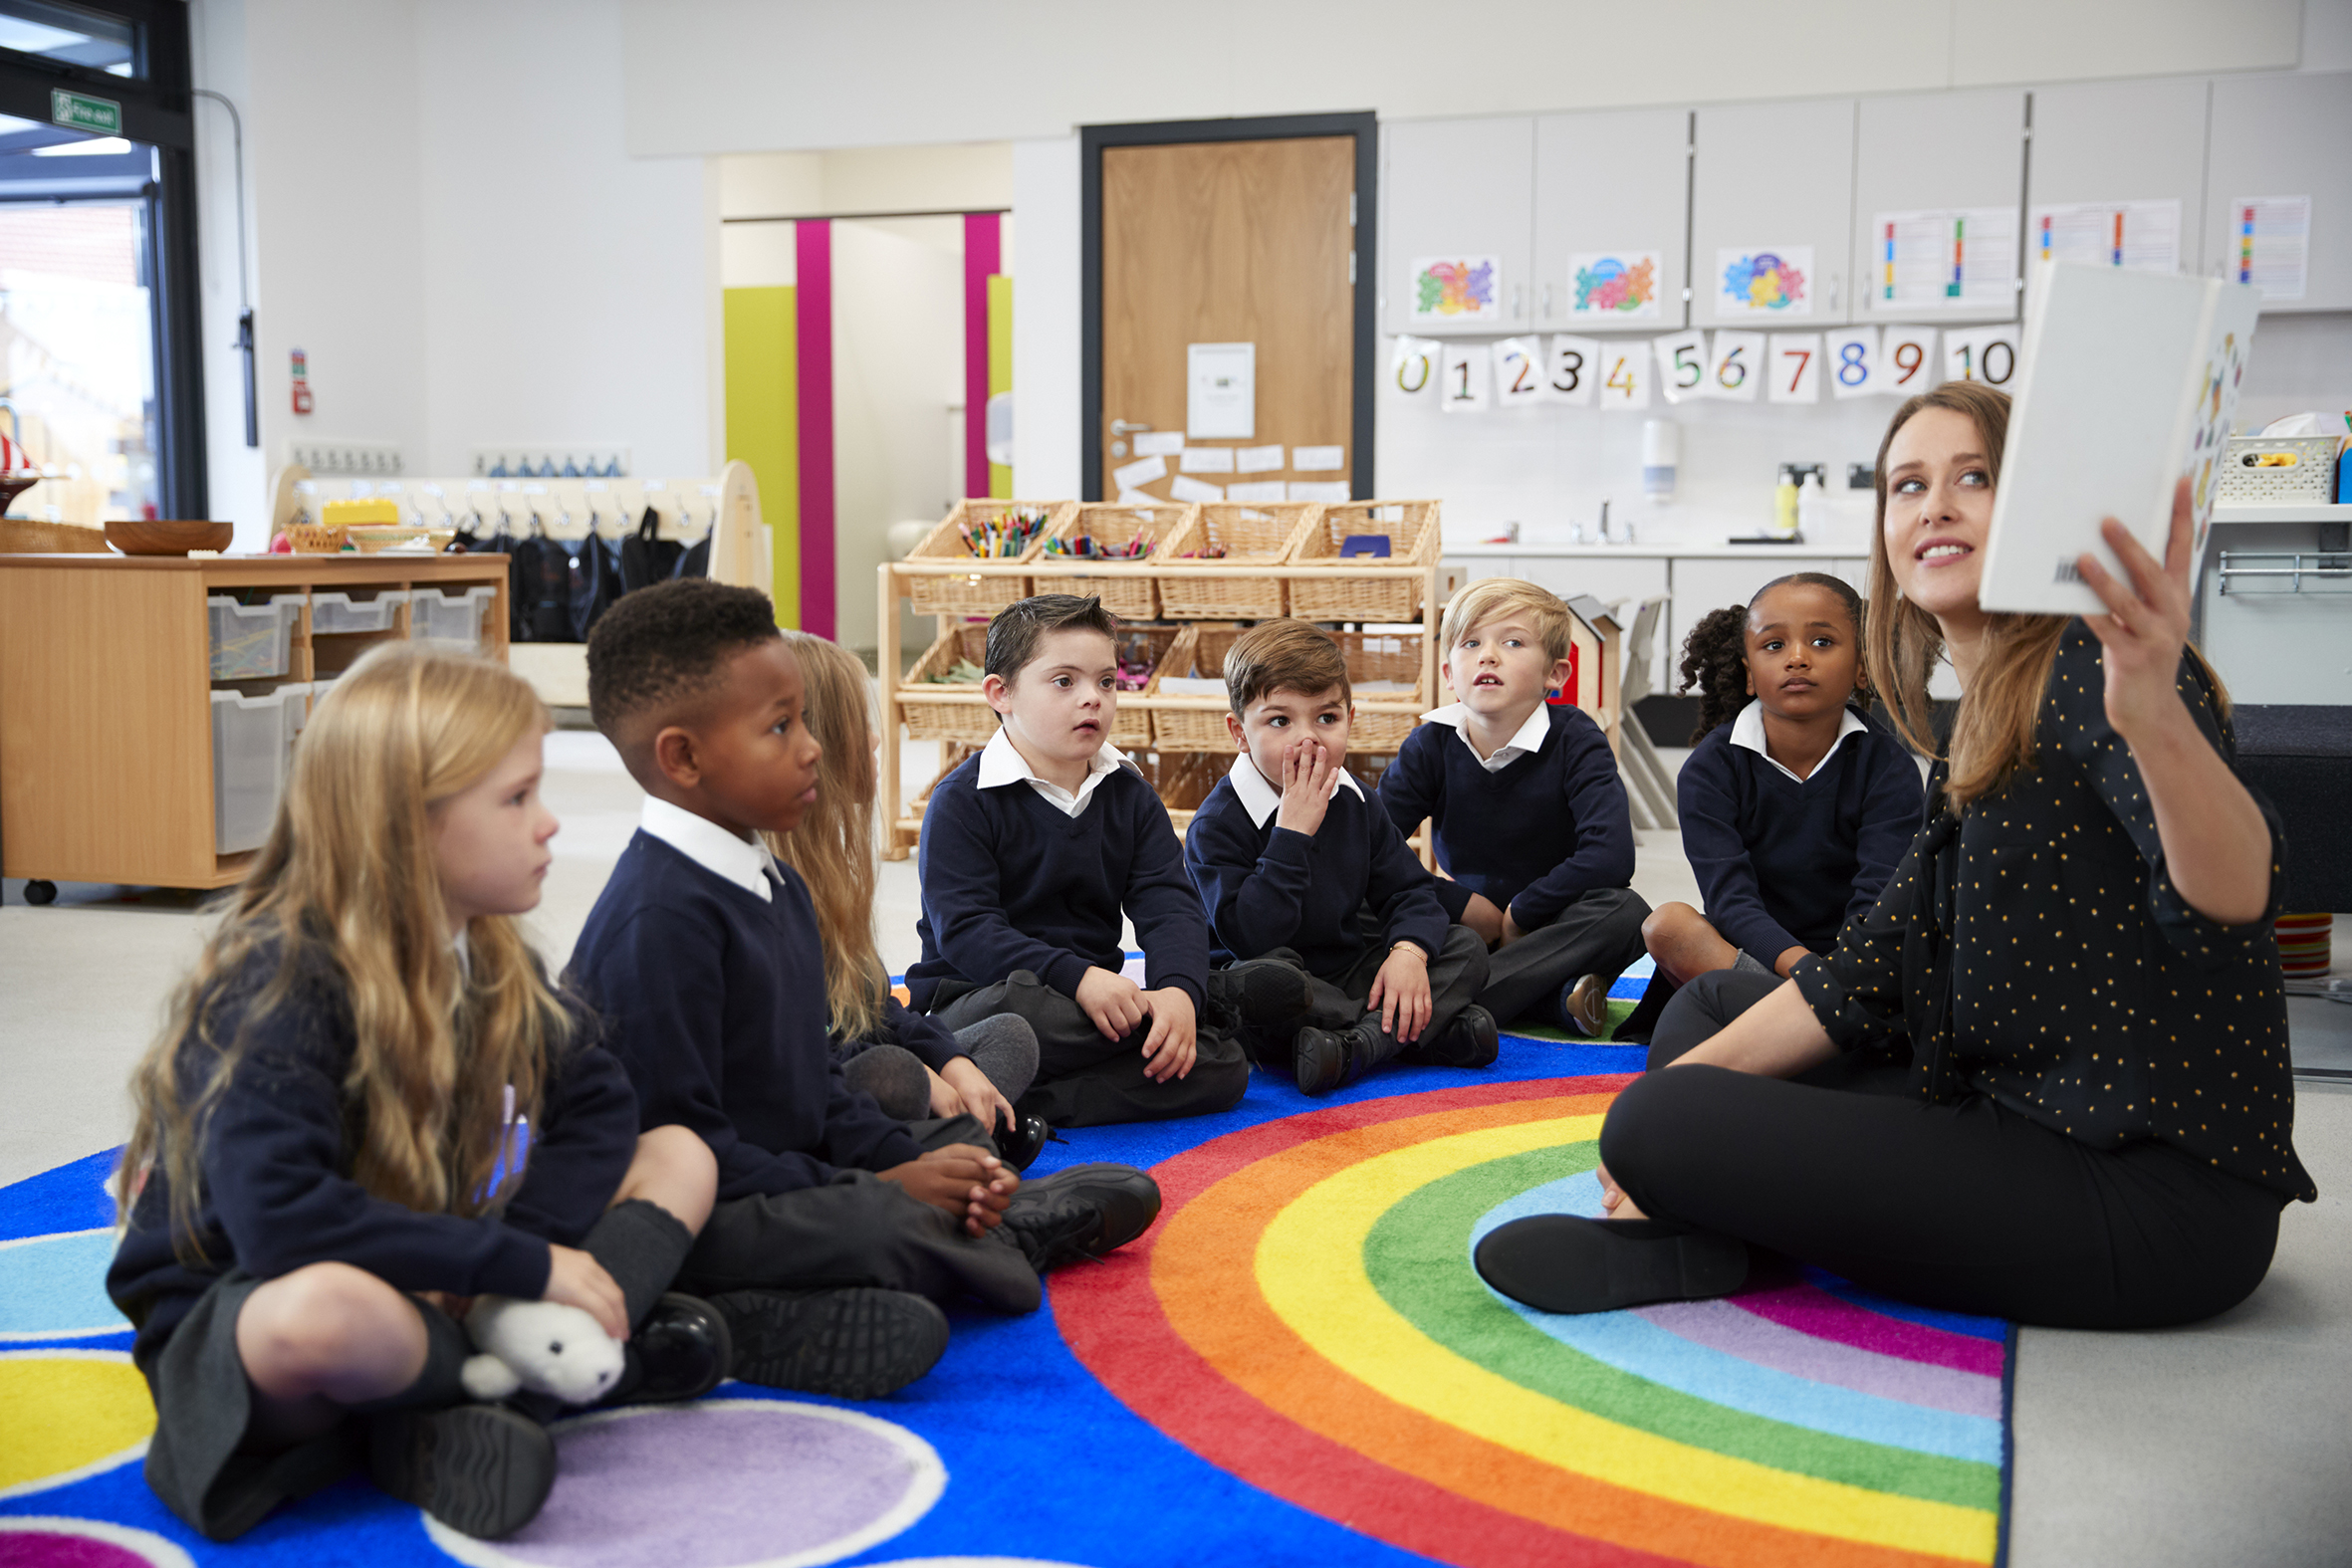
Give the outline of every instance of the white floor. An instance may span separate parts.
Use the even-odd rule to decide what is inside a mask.
[[[2322,1202],[2285,1211],[2276,1265],[2256,1296],[2222,1318],[2186,1330],[2126,1335],[2027,1330],[2021,1337],[2015,1401],[2016,1477],[2009,1562],[2016,1568],[2352,1564],[2352,1088],[2305,1081],[2297,1099],[2296,1145],[2322,1190]],[[19,882],[0,887],[0,1185],[118,1144],[126,1132],[125,1076],[152,1038],[170,991],[194,957],[210,920],[187,894],[68,884],[53,908],[26,907]],[[562,962],[634,825],[640,794],[607,745],[592,732],[563,731],[549,738],[547,795],[564,822],[543,907],[532,921],[544,952]],[[877,917],[884,960],[896,971],[916,956],[917,887],[912,860],[884,864]],[[2297,1061],[2352,1065],[2352,1008],[2302,1001],[2294,1005]],[[1649,833],[1639,852],[1635,885],[1650,901],[1697,900],[1696,884],[1673,833]],[[928,748],[908,747],[903,777],[923,782],[937,765]]]

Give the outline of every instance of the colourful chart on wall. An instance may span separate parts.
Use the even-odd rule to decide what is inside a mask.
[[[2310,196],[2240,197],[2232,201],[2234,252],[2230,257],[2234,281],[2259,288],[2267,300],[2300,300],[2306,291],[2311,200]]]
[[[1417,258],[1412,262],[1409,290],[1411,320],[1417,323],[1470,323],[1502,319],[1500,257],[1492,255]]]
[[[2178,271],[2182,203],[2177,199],[2040,205],[2031,210],[2029,231],[2033,257],[2041,261],[2069,261],[2108,265],[2124,269],[2168,273]]]
[[[1572,288],[1569,315],[1583,318],[1654,319],[1660,315],[1660,252],[1647,250],[1571,254],[1569,261]]]
[[[2017,211],[2012,207],[1920,210],[1876,214],[1872,227],[1878,267],[1869,292],[1880,311],[1915,308],[2013,307],[2017,274]]]
[[[1717,273],[1719,281],[1716,305],[1719,316],[1802,317],[1812,314],[1813,249],[1809,246],[1781,246],[1769,248],[1729,247],[1718,250]]]

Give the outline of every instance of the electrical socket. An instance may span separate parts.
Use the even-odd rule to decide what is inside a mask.
[[[632,469],[630,448],[624,444],[572,443],[559,445],[519,443],[510,445],[473,447],[469,472],[479,478],[624,478]]]
[[[404,472],[404,456],[395,442],[298,440],[288,443],[288,461],[309,469],[314,476],[348,476],[396,477]]]

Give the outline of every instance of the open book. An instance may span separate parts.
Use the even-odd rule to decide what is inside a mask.
[[[2192,481],[2197,546],[2202,549],[2260,301],[2259,291],[2239,284],[2082,264],[2048,263],[2029,316],[1983,570],[1979,602],[1988,610],[2075,614],[2100,613],[2105,605],[2080,577],[2075,560],[2088,552],[2121,577],[2121,567],[2100,537],[2101,521],[2113,515],[2160,560],[2165,551],[2175,483],[2185,472]]]

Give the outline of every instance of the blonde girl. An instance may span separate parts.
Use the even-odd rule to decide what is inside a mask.
[[[1009,1163],[1024,1169],[1045,1139],[1044,1123],[1016,1115],[1013,1105],[1035,1077],[1039,1049],[1029,1023],[1011,1013],[988,1017],[958,1032],[903,1007],[893,994],[874,942],[876,754],[882,741],[873,723],[868,676],[860,660],[830,641],[795,631],[785,635],[807,683],[807,724],[823,749],[816,801],[790,833],[767,835],[774,854],[800,872],[812,895],[824,950],[834,1052],[852,1086],[872,1095],[887,1113],[902,1120],[970,1114],[992,1133]]]
[[[640,1134],[631,1086],[573,1002],[553,989],[513,918],[537,906],[557,823],[539,796],[545,712],[529,688],[499,664],[397,644],[369,653],[341,678],[310,721],[269,838],[172,1004],[168,1023],[132,1079],[137,1124],[123,1156],[123,1238],[107,1280],[111,1296],[138,1330],[133,1351],[159,1412],[144,1470],[151,1487],[187,1522],[214,1540],[242,1534],[277,1505],[336,1479],[362,1452],[377,1483],[465,1534],[501,1536],[529,1521],[554,1481],[554,1448],[539,1423],[514,1408],[467,1403],[457,1375],[469,1344],[456,1316],[477,1293],[562,1302],[588,1311],[607,1335],[632,1340],[619,1393],[642,1399],[698,1394],[724,1375],[725,1335],[706,1306],[662,1291],[710,1211],[717,1168],[701,1140],[675,1127]]]

